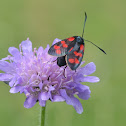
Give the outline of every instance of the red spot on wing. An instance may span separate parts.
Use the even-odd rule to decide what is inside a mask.
[[[74,51],[74,53],[77,57],[78,55],[77,51]]]
[[[79,53],[79,57],[82,57],[82,55],[83,54]]]
[[[62,44],[65,44],[65,41],[61,41]]]
[[[66,44],[64,44],[63,47],[66,48],[69,46]]]
[[[61,54],[61,52],[58,48],[56,51],[57,54]]]
[[[83,50],[84,49],[84,45],[82,43],[80,46],[80,50]]]
[[[75,62],[74,59],[69,59],[70,64],[71,63],[74,63]]]
[[[75,56],[83,57],[82,56],[82,54],[77,52],[78,51],[74,51]]]
[[[68,46],[65,42],[66,41],[61,41],[62,46],[65,48],[69,47]]]
[[[69,52],[72,51],[73,47],[69,50]]]
[[[79,64],[79,60],[76,58],[74,59],[69,59],[69,62],[72,63]]]
[[[72,41],[76,38],[73,37],[71,37],[67,39],[69,40],[67,41]]]
[[[60,46],[54,45],[54,49],[60,49]]]
[[[76,57],[75,59],[75,63],[78,64],[79,64],[79,61]]]

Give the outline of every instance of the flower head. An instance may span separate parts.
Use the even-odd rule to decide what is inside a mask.
[[[25,93],[26,97],[27,97],[24,103],[24,107],[29,108],[33,107],[36,103],[37,102],[39,102],[40,106],[45,106],[47,100],[49,100],[53,102],[60,102],[64,101],[68,104],[73,106],[77,112],[77,113],[81,114],[83,112],[83,108],[81,104],[78,99],[73,96],[77,95],[80,98],[86,100],[90,97],[91,92],[88,86],[84,85],[83,85],[79,82],[89,82],[93,83],[99,81],[99,78],[94,76],[87,76],[95,72],[96,68],[95,64],[92,62],[83,67],[80,66],[76,71],[72,71],[68,66],[65,70],[65,77],[64,74],[64,68],[66,67],[60,67],[58,66],[56,61],[56,57],[55,57],[48,55],[49,44],[46,48],[47,49],[43,49],[43,47],[39,47],[38,50],[35,47],[32,51],[32,45],[31,41],[28,39],[24,41],[19,45],[19,51],[18,49],[14,47],[10,47],[8,50],[11,55],[7,56],[7,57],[0,60],[0,69],[5,73],[0,73],[0,81],[4,81],[4,82],[8,83],[11,88],[9,93]],[[53,43],[55,43],[59,41],[59,39],[55,39]],[[81,65],[84,63],[83,61]]]

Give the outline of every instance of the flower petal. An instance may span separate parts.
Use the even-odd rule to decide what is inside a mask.
[[[22,44],[21,42],[23,52],[32,52],[32,44],[30,40],[28,39],[24,41],[22,41]]]
[[[39,102],[40,106],[45,107],[46,103],[47,102],[43,100],[39,100]]]
[[[10,81],[12,79],[13,75],[10,74],[0,73],[0,81]]]
[[[75,109],[77,113],[81,114],[83,112],[83,108],[81,104],[78,99],[73,96],[69,97],[67,94],[65,89],[61,89],[60,92],[62,97],[63,96],[65,99],[67,104],[72,105]]]
[[[65,98],[67,104],[72,105],[73,105],[73,104],[70,98],[67,94],[65,89],[61,89],[60,92],[61,96],[64,98]]]
[[[48,92],[42,92],[41,95],[41,99],[44,100],[48,100],[50,95],[49,94]]]
[[[14,68],[12,64],[8,62],[3,60],[4,61],[0,60],[0,70],[5,72],[8,73],[14,73],[15,68]]]
[[[70,97],[73,104],[73,106],[78,114],[81,114],[83,112],[83,108],[79,100],[73,96]]]
[[[90,82],[93,83],[101,81],[100,80],[98,77],[94,76],[88,76],[83,78],[82,77],[81,82]]]
[[[53,98],[53,102],[60,102],[65,101],[65,100],[62,96],[54,95]]]
[[[78,83],[82,81],[81,80],[85,77],[81,74],[79,73],[73,76],[74,82]]]
[[[49,86],[49,91],[52,91],[56,89],[52,86]]]
[[[62,40],[57,38],[55,39],[54,40],[52,44],[53,45],[58,42]]]
[[[19,56],[20,54],[19,50],[18,49],[14,47],[10,47],[8,50],[11,55],[15,57]]]
[[[41,55],[43,51],[43,47],[39,47],[37,52],[37,56]]]
[[[90,96],[91,91],[88,89],[84,90],[83,92],[79,92],[78,97],[82,99],[87,100],[91,97]]]
[[[94,63],[92,62],[88,63],[87,65],[80,69],[81,73],[81,74],[85,75],[89,75],[95,72],[96,71],[96,67]]]
[[[74,88],[75,86],[75,90],[77,90],[79,92],[84,92],[86,90],[90,90],[88,86],[80,84],[79,82],[78,84],[76,83],[71,84],[73,85]]]
[[[9,59],[8,55],[7,57],[1,59],[2,61],[9,60]]]
[[[16,86],[10,89],[10,93],[18,93],[22,88],[22,86]]]
[[[39,95],[39,98],[38,96],[40,106],[41,106],[45,107],[46,103],[47,102],[41,99],[41,95]]]
[[[24,103],[24,107],[26,108],[30,108],[34,106],[36,104],[37,98],[33,96],[28,96],[30,97],[27,97]]]
[[[11,81],[9,82],[9,86],[12,87],[16,81],[16,77],[13,77]]]

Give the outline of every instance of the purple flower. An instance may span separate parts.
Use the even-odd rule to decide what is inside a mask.
[[[10,47],[8,50],[11,55],[7,56],[7,57],[0,60],[0,69],[5,73],[0,73],[0,81],[4,81],[4,82],[8,83],[11,88],[9,93],[25,93],[26,97],[27,97],[24,103],[24,107],[29,108],[33,107],[36,103],[38,101],[40,105],[41,106],[45,106],[47,100],[49,100],[53,102],[60,102],[64,101],[68,104],[73,106],[77,112],[77,113],[81,114],[83,112],[83,108],[81,104],[78,99],[73,96],[77,95],[80,98],[86,100],[90,97],[91,92],[88,86],[84,85],[83,85],[79,82],[89,82],[93,83],[99,81],[99,78],[94,76],[88,76],[94,72],[95,72],[96,68],[95,64],[92,62],[82,67],[81,66],[81,65],[85,63],[83,61],[82,63],[79,68],[75,71],[72,71],[68,66],[65,70],[65,78],[64,75],[64,68],[66,67],[60,67],[58,66],[56,61],[56,57],[55,57],[48,55],[49,44],[46,48],[47,49],[43,49],[43,47],[39,47],[38,50],[35,47],[33,51],[32,49],[32,45],[31,41],[28,39],[24,41],[19,45],[19,51],[18,49],[14,47]],[[53,43],[55,43],[59,41],[59,39],[55,39]]]

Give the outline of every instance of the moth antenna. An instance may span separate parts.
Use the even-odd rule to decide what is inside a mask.
[[[95,46],[99,49],[105,54],[106,54],[106,52],[98,46],[92,42],[88,40],[83,39],[88,42],[89,42]]]
[[[82,37],[83,38],[85,25],[87,19],[87,15],[85,11],[85,17],[84,24],[83,28]]]

